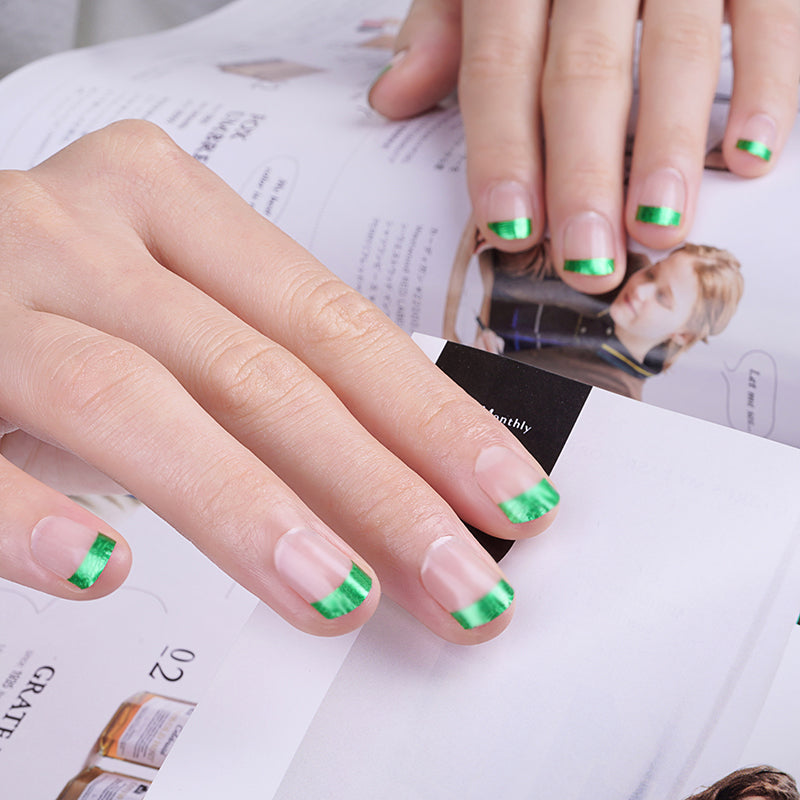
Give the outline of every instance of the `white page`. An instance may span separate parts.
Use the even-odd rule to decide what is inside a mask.
[[[67,782],[91,759],[96,739],[119,705],[133,694],[146,691],[196,703],[257,603],[254,597],[239,586],[151,511],[127,498],[119,510],[100,498],[95,512],[111,520],[129,542],[135,555],[131,573],[123,586],[107,598],[81,603],[52,597],[0,579],[0,717],[11,712],[21,690],[42,665],[54,670],[44,689],[30,697],[31,706],[18,722],[4,720],[0,725],[13,731],[0,739],[0,785],[3,797],[35,800],[55,798]],[[106,767],[151,778],[147,771],[123,761],[105,759]]]
[[[261,683],[232,690],[236,672],[268,647],[253,628],[221,670],[207,700],[215,710],[195,719],[153,787],[152,797],[209,798],[261,786],[265,798],[280,779],[277,799],[374,795],[384,798],[430,797],[453,798],[553,796],[571,799],[684,797],[698,781],[710,783],[741,765],[739,760],[781,658],[800,605],[794,553],[800,507],[795,485],[800,461],[798,451],[593,390],[553,471],[564,504],[552,529],[535,540],[516,544],[502,564],[517,593],[515,620],[498,640],[467,649],[442,642],[388,601],[362,631],[339,670],[336,661],[315,668],[302,656],[296,668],[313,671],[315,687],[333,681],[313,719],[306,702],[304,680],[288,686],[265,663]],[[283,779],[256,752],[271,752],[285,725],[293,731],[310,725]],[[276,690],[286,715],[276,720]],[[778,767],[800,770],[798,761]],[[264,729],[254,741],[259,719]],[[212,764],[202,754],[214,751]]]

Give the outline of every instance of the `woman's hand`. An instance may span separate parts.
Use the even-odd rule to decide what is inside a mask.
[[[499,569],[468,533],[458,516],[497,536],[519,538],[540,532],[554,516],[557,497],[540,468],[506,429],[433,366],[404,333],[241,200],[231,189],[147,122],[123,122],[85,137],[29,172],[0,174],[0,436],[0,576],[64,598],[94,598],[114,590],[124,579],[132,556],[121,535],[60,493],[124,487],[177,528],[228,573],[302,630],[325,635],[341,634],[362,624],[377,607],[379,578],[385,590],[436,633],[458,643],[488,640],[507,626],[512,598]],[[498,504],[528,490],[527,521],[512,521]]]
[[[397,55],[370,90],[371,105],[390,118],[403,118],[429,109],[457,86],[466,132],[469,189],[476,217],[488,242],[505,250],[524,249],[540,238],[548,223],[556,263],[566,281],[579,291],[603,292],[614,288],[624,277],[625,232],[646,246],[666,250],[686,238],[691,226],[701,179],[710,110],[717,82],[721,25],[726,4],[717,0],[509,0],[415,0],[396,42]],[[800,75],[800,2],[796,0],[729,0],[726,10],[731,24],[735,81],[722,153],[730,171],[750,178],[767,173],[779,156],[796,116]],[[641,4],[642,26],[639,109],[627,197],[623,185],[625,138],[632,92],[634,39]]]

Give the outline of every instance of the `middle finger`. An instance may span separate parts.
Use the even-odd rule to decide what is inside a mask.
[[[624,276],[625,252],[622,224],[624,143],[631,96],[631,75],[638,0],[618,0],[612,3],[600,3],[589,0],[560,0],[554,3],[543,84],[543,107],[547,158],[546,171],[547,202],[555,261],[565,280],[580,291],[596,293],[613,289]]]

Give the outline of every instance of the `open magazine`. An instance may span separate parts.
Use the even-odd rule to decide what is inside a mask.
[[[280,226],[406,329],[480,345],[633,395],[650,403],[800,446],[800,427],[795,410],[800,399],[800,334],[794,321],[798,302],[793,263],[799,233],[792,223],[800,165],[800,126],[796,127],[775,172],[759,180],[741,180],[720,169],[719,149],[731,86],[730,47],[727,41],[708,144],[707,168],[689,245],[705,247],[710,281],[722,286],[697,293],[696,306],[715,317],[705,339],[676,353],[656,348],[632,365],[594,322],[624,304],[627,281],[618,294],[581,305],[585,297],[553,297],[547,246],[511,258],[483,250],[470,219],[464,172],[464,138],[458,111],[454,105],[406,122],[390,124],[367,108],[366,88],[389,58],[391,41],[406,8],[406,0],[285,0],[268,3],[242,0],[203,20],[168,33],[56,56],[28,67],[0,83],[0,167],[29,168],[84,133],[121,118],[142,117],[159,124],[185,149],[222,176],[265,216]],[[591,321],[588,335],[569,341],[553,307],[573,309]],[[668,253],[640,252],[630,259],[632,267],[673,263]],[[607,359],[584,357],[588,346]]]
[[[483,402],[503,420],[561,419],[557,414],[529,416],[523,399],[546,394],[546,385],[583,397],[550,463],[564,496],[564,508],[551,534],[513,547],[503,564],[526,598],[501,641],[464,651],[433,639],[388,602],[360,635],[325,643],[298,634],[260,607],[249,623],[150,792],[150,797],[215,797],[257,790],[260,796],[298,798],[376,791],[381,797],[427,797],[426,787],[448,781],[437,797],[682,798],[745,765],[766,763],[799,776],[796,712],[789,677],[800,665],[796,562],[798,452],[762,439],[800,446],[800,334],[794,321],[800,290],[794,275],[793,211],[800,177],[800,124],[772,175],[752,182],[734,178],[719,167],[719,145],[731,80],[729,64],[723,68],[708,142],[708,164],[690,244],[719,272],[726,292],[711,335],[679,351],[631,359],[605,329],[576,343],[539,324],[565,310],[595,327],[625,299],[631,280],[658,264],[666,272],[681,254],[640,251],[630,257],[635,270],[615,296],[590,299],[564,296],[554,280],[546,242],[513,260],[484,247],[470,218],[464,174],[465,140],[456,106],[448,106],[411,121],[389,124],[367,108],[366,89],[388,58],[407,3],[397,0],[244,0],[176,31],[55,56],[0,81],[0,168],[27,169],[70,142],[118,118],[149,118],[405,329],[501,352],[509,359],[456,347],[460,359],[516,371],[507,381],[517,394],[497,399],[497,384]],[[242,592],[229,615],[199,630],[192,601],[173,614],[175,631],[127,635],[139,605],[82,607],[0,583],[0,713],[26,712],[7,738],[0,726],[0,785],[13,796],[53,799],[84,767],[130,776],[118,725],[149,706],[157,719],[168,718],[168,700],[194,706],[255,602]],[[159,549],[136,543],[161,524],[141,508],[117,525],[152,564],[141,590],[162,598]],[[49,687],[35,694],[47,711],[13,708],[36,668],[71,664],[58,693]],[[204,559],[187,560],[179,597],[208,581]],[[519,366],[523,361],[597,384],[597,390]],[[154,766],[140,763],[139,784],[113,791],[141,792]],[[88,779],[73,786],[75,798],[93,800]],[[154,663],[184,684],[148,674]],[[171,749],[175,727],[153,734]],[[105,635],[76,637],[99,614],[93,629]],[[221,574],[214,578],[224,596],[232,589]],[[88,662],[103,666],[83,673],[78,665]],[[703,419],[758,436],[745,437]]]

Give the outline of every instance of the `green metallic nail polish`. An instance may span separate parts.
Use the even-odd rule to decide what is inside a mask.
[[[334,619],[346,615],[358,607],[368,595],[372,585],[372,578],[354,563],[351,570],[344,582],[327,596],[311,604],[318,612],[328,619]]]
[[[559,503],[560,497],[557,491],[547,479],[542,479],[539,483],[530,489],[508,500],[498,504],[501,509],[512,523],[528,522],[537,519],[551,510]]]
[[[586,275],[599,276],[607,275],[613,273],[614,269],[614,259],[610,258],[591,258],[587,259],[569,259],[564,261],[564,269],[567,271]]]
[[[512,220],[493,222],[488,222],[488,228],[498,236],[506,240],[514,240],[527,238],[531,235],[532,225],[530,218],[518,218]]]
[[[667,207],[639,205],[635,218],[638,221],[666,227],[674,227],[679,225],[681,220],[682,213]]]
[[[743,139],[739,139],[736,144],[736,148],[746,152],[765,161],[770,161],[773,152],[761,142]]]
[[[99,532],[89,551],[75,572],[68,580],[79,588],[83,589],[91,587],[102,573],[110,558],[116,542]]]
[[[463,628],[469,630],[488,623],[500,615],[511,605],[514,595],[514,590],[506,580],[500,580],[496,586],[487,594],[474,603],[461,610],[452,613],[452,615]]]

